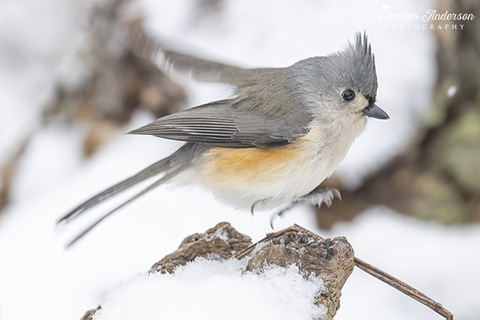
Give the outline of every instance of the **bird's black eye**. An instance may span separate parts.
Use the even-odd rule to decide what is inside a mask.
[[[345,101],[351,101],[355,99],[355,94],[352,90],[348,89],[344,91],[343,90],[342,96]]]

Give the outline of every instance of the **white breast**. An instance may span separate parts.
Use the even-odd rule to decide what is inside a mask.
[[[309,133],[285,149],[273,148],[276,155],[272,156],[273,149],[267,149],[271,153],[265,153],[264,161],[256,158],[249,165],[242,163],[260,155],[260,150],[256,148],[242,149],[212,149],[213,151],[205,154],[200,166],[183,174],[183,181],[196,182],[213,191],[216,198],[225,203],[240,209],[249,210],[253,204],[257,202],[256,209],[269,209],[293,201],[310,192],[333,173],[345,156],[352,143],[365,127],[366,120],[363,116],[359,121],[355,121],[354,126],[349,128],[339,125],[329,126],[339,130],[333,131],[319,130],[320,126],[313,125]]]

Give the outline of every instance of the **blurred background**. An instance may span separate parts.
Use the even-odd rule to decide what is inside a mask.
[[[270,213],[239,212],[215,202],[209,192],[198,188],[175,188],[164,185],[125,208],[68,251],[63,245],[97,215],[116,205],[111,203],[100,206],[73,228],[57,230],[54,222],[78,203],[174,151],[181,143],[151,137],[129,136],[124,133],[173,112],[224,97],[230,92],[220,85],[168,80],[154,65],[135,56],[127,47],[129,32],[136,27],[168,47],[193,55],[246,67],[284,67],[307,57],[331,54],[343,48],[356,32],[366,30],[375,54],[379,85],[377,103],[392,117],[388,121],[371,120],[333,177],[322,184],[339,188],[344,200],[335,202],[331,208],[298,206],[273,222],[276,230],[297,223],[325,237],[346,236],[359,257],[407,282],[443,304],[459,319],[480,319],[480,31],[480,20],[428,20],[428,12],[480,15],[480,3],[474,0],[402,1],[359,1],[275,0],[256,1],[213,0],[1,0],[0,11],[0,319],[79,319],[85,311],[96,307],[113,286],[139,272],[145,272],[153,263],[172,251],[188,235],[227,221],[257,241],[270,231]],[[356,269],[345,285],[337,319],[350,319],[362,315],[371,319],[440,319],[437,314]],[[128,194],[113,200],[122,203]]]

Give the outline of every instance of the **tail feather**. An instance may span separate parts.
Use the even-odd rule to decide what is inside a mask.
[[[67,248],[69,247],[85,236],[89,232],[106,218],[120,209],[126,205],[140,197],[149,191],[162,184],[166,182],[178,173],[178,171],[175,171],[168,173],[164,176],[152,184],[123,203],[107,213],[91,225],[70,242],[67,246]]]
[[[64,222],[69,222],[74,219],[87,210],[92,207],[110,198],[140,182],[157,175],[165,171],[170,168],[170,156],[155,163],[129,178],[118,183],[91,198],[81,204],[57,221],[57,224]],[[158,181],[165,181],[163,178]]]

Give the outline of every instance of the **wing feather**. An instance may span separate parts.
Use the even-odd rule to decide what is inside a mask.
[[[312,117],[296,96],[297,88],[288,81],[288,68],[275,68],[245,69],[221,63],[205,60],[168,50],[158,43],[139,33],[133,49],[136,54],[153,62],[163,71],[169,75],[174,72],[192,77],[197,80],[227,83],[234,86],[234,98],[216,101],[161,118],[129,133],[151,135],[164,138],[183,141],[210,144],[214,146],[238,148],[255,147],[271,148],[291,143],[301,136],[307,133]]]
[[[296,139],[292,134],[275,132],[270,132],[268,128],[268,120],[259,120],[258,116],[250,115],[250,122],[256,122],[260,124],[256,126],[252,132],[238,130],[239,128],[232,113],[238,114],[241,111],[235,110],[232,112],[231,104],[232,100],[221,100],[189,109],[181,112],[160,118],[153,122],[130,132],[131,134],[152,135],[158,137],[189,142],[204,143],[220,147],[240,148],[255,147],[275,147],[288,144],[292,142]],[[248,115],[244,115],[241,121],[248,121]]]
[[[237,85],[236,80],[240,74],[244,73],[245,69],[222,63],[207,60],[169,50],[153,39],[140,32],[136,32],[132,37],[130,41],[130,45],[134,53],[140,57],[150,61],[154,64],[167,75],[171,77],[173,73],[179,74],[183,76],[191,77],[197,81],[212,82],[222,82]]]

